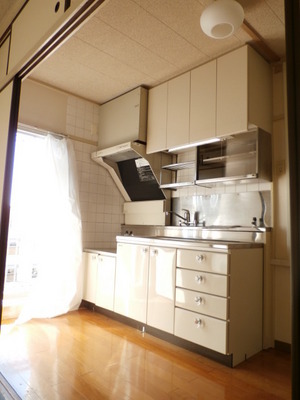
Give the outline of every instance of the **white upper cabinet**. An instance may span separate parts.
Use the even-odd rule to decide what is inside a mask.
[[[147,115],[147,110],[148,90],[142,87],[139,87],[131,91],[104,104],[100,106],[99,119],[99,148],[102,149],[124,143],[130,141],[138,140],[144,142],[146,141]]]
[[[191,143],[215,137],[216,135],[216,66],[217,62],[214,59],[213,61],[203,65],[191,71],[191,89],[190,112],[190,131],[189,142]]]
[[[167,82],[160,85],[149,90],[148,99],[148,112],[147,135],[147,154],[151,153],[168,149],[167,148],[167,112],[168,90],[168,84]]]
[[[216,114],[217,136],[224,136],[230,134],[244,132],[254,127],[259,127],[271,133],[272,119],[272,81],[271,68],[269,64],[249,46],[244,46],[217,59],[217,110]]]
[[[246,45],[236,50],[169,81],[149,91],[148,129],[147,134],[147,152],[151,153],[176,147],[203,141],[209,139],[247,131],[258,126],[269,133],[272,129],[272,75],[270,65],[250,47]]]
[[[173,79],[168,82],[168,96],[167,119],[167,149],[189,143],[189,119],[190,97],[190,71]]]
[[[149,90],[148,114],[147,135],[147,154],[172,148],[189,142],[189,118],[190,96],[190,71],[154,88]]]

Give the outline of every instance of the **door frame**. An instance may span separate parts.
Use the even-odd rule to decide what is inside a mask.
[[[1,299],[0,308],[0,331],[1,328],[3,296],[5,277],[7,246],[9,222],[10,210],[10,200],[11,192],[14,161],[15,145],[17,130],[19,107],[21,84],[21,78],[15,77],[12,83],[12,87],[10,112],[7,141],[6,156],[4,174],[3,190],[0,222],[0,301]]]
[[[300,139],[300,36],[299,19],[300,5],[299,0],[285,0],[285,16],[286,50],[287,82],[287,101],[288,105],[287,109],[288,129],[289,174],[290,184],[290,189],[291,251],[291,295],[292,337],[292,399],[300,399],[299,370],[300,350],[299,346],[300,330],[300,243]]]

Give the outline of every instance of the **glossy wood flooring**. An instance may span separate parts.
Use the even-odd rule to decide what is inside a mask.
[[[80,310],[54,319],[44,320],[35,320],[23,325],[12,327],[4,324],[0,340],[0,370],[22,399],[34,400],[38,399],[57,400],[81,399],[96,400],[100,399],[137,400],[163,399],[190,400],[196,399],[203,400],[235,400],[290,399],[290,355],[272,350],[264,351],[232,369],[180,348],[103,316],[87,310]]]

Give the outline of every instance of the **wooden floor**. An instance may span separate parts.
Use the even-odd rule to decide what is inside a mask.
[[[290,385],[290,355],[272,350],[264,351],[232,369],[151,336],[112,320],[102,315],[86,310],[80,310],[54,319],[44,320],[35,320],[20,326],[3,325],[0,340],[0,370],[22,399],[46,399],[53,400],[86,399],[90,400],[107,399],[162,400],[166,399],[189,400],[197,399],[206,400],[225,399],[232,400],[241,399],[245,400],[290,399],[291,383]]]

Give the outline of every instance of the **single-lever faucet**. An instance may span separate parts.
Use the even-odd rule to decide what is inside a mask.
[[[180,218],[182,221],[180,221],[180,225],[181,223],[182,222],[186,225],[190,225],[190,214],[189,210],[185,209],[183,209],[184,213],[184,216],[182,216],[179,214],[173,211],[168,211],[167,210],[166,215],[171,214],[173,214]]]

